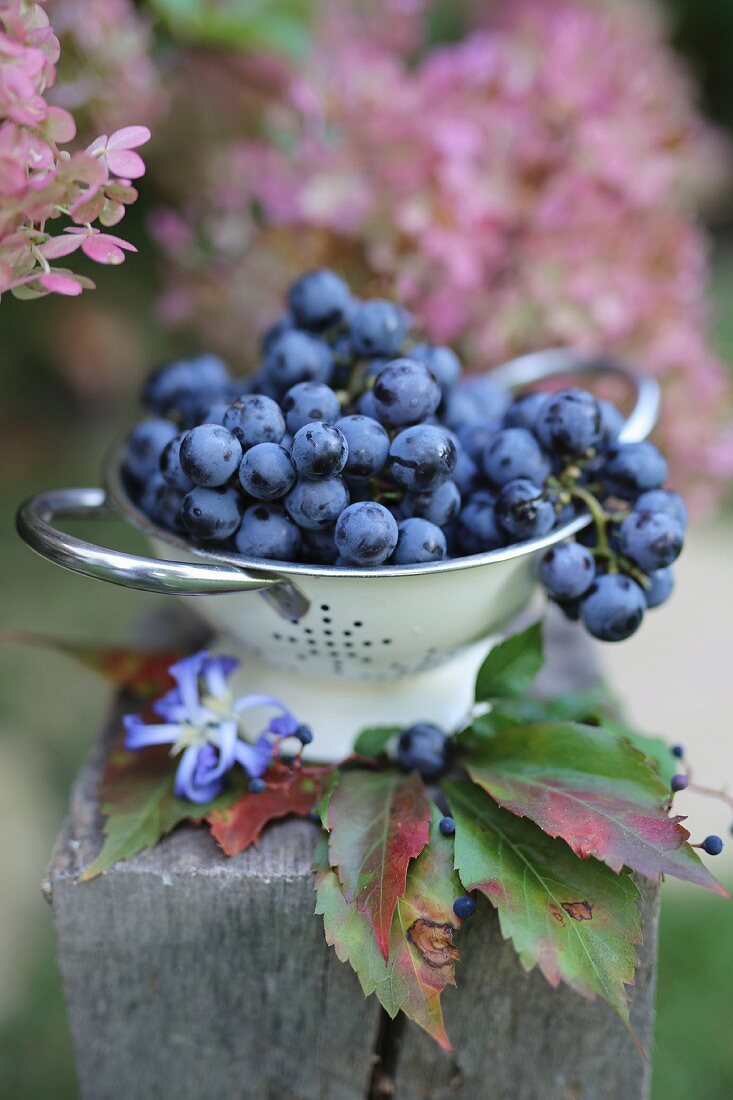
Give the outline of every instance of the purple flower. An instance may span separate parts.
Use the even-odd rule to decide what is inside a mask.
[[[180,755],[174,786],[175,795],[195,803],[209,802],[222,791],[227,773],[238,763],[250,777],[258,777],[266,773],[278,741],[295,733],[300,724],[286,706],[273,696],[254,694],[233,699],[227,680],[239,662],[233,657],[212,657],[205,650],[176,662],[169,670],[176,686],[153,703],[153,709],[164,722],[149,724],[138,714],[124,716],[125,744],[129,750],[138,750],[152,745],[171,744],[172,754]],[[246,709],[275,707],[279,712],[254,742],[245,738],[240,723],[240,714]]]

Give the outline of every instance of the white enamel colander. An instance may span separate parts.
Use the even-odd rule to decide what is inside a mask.
[[[431,564],[368,570],[280,563],[268,565],[232,554],[200,549],[152,523],[131,501],[121,477],[119,449],[106,465],[106,489],[65,489],[43,492],[24,504],[18,512],[18,531],[26,542],[48,560],[86,575],[128,587],[181,596],[222,637],[220,646],[238,649],[243,658],[237,689],[266,691],[279,696],[316,731],[315,756],[334,760],[348,753],[355,731],[370,723],[389,724],[429,718],[449,726],[460,719],[469,704],[475,670],[498,633],[527,606],[535,591],[537,563],[545,550],[583,528],[590,520],[584,515],[544,537],[483,554]],[[644,439],[655,424],[660,403],[657,382],[612,359],[554,348],[515,359],[491,372],[498,384],[512,390],[568,373],[615,375],[635,391],[635,403],[620,436],[626,442]],[[120,516],[148,536],[155,559],[114,552],[71,537],[53,525],[56,518]]]

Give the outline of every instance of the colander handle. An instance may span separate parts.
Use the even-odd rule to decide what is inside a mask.
[[[653,378],[610,356],[585,353],[571,349],[557,348],[530,353],[507,362],[491,371],[491,378],[506,389],[519,389],[550,378],[571,373],[615,376],[622,379],[636,394],[635,405],[625,422],[619,438],[623,442],[637,442],[646,438],[654,428],[660,412],[661,394],[659,383]]]
[[[190,595],[225,593],[271,589],[281,584],[283,580],[275,574],[255,574],[230,566],[199,563],[184,563],[141,557],[100,547],[73,537],[58,529],[53,522],[56,518],[76,519],[107,518],[116,514],[108,507],[106,493],[100,488],[73,488],[46,491],[35,496],[22,505],[17,514],[17,528],[20,535],[29,546],[46,559],[71,570],[101,580],[151,592]]]

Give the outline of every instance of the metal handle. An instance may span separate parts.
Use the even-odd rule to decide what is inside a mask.
[[[276,575],[256,575],[231,566],[176,562],[142,557],[103,548],[68,535],[55,527],[53,521],[59,517],[71,519],[106,518],[116,514],[108,507],[105,491],[98,488],[52,490],[38,494],[22,505],[17,514],[17,528],[20,535],[29,546],[43,557],[61,566],[97,579],[150,592],[189,595],[263,590],[281,584],[281,579]]]
[[[603,375],[615,375],[623,380],[636,391],[636,402],[624,425],[619,437],[621,442],[637,442],[646,438],[655,426],[659,415],[661,400],[660,386],[656,379],[644,374],[625,364],[605,355],[584,353],[570,349],[556,348],[530,353],[507,362],[491,371],[491,378],[506,389],[517,389],[554,377],[570,373],[579,373]]]

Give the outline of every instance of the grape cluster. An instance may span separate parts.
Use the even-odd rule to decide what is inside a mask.
[[[123,468],[140,507],[157,523],[198,543],[214,544],[248,558],[359,568],[411,565],[482,553],[545,535],[585,511],[594,521],[577,539],[552,547],[541,562],[540,578],[551,599],[598,638],[615,642],[631,635],[647,610],[664,602],[673,588],[672,563],[680,552],[688,516],[678,495],[662,488],[668,474],[665,459],[652,443],[619,443],[622,416],[613,405],[579,389],[526,393],[513,400],[487,377],[466,377],[453,350],[414,339],[409,313],[388,300],[357,300],[336,273],[322,269],[302,275],[289,290],[287,312],[263,335],[261,365],[250,379],[232,378],[221,359],[208,355],[163,366],[150,377],[143,394],[150,415],[128,435]]]

